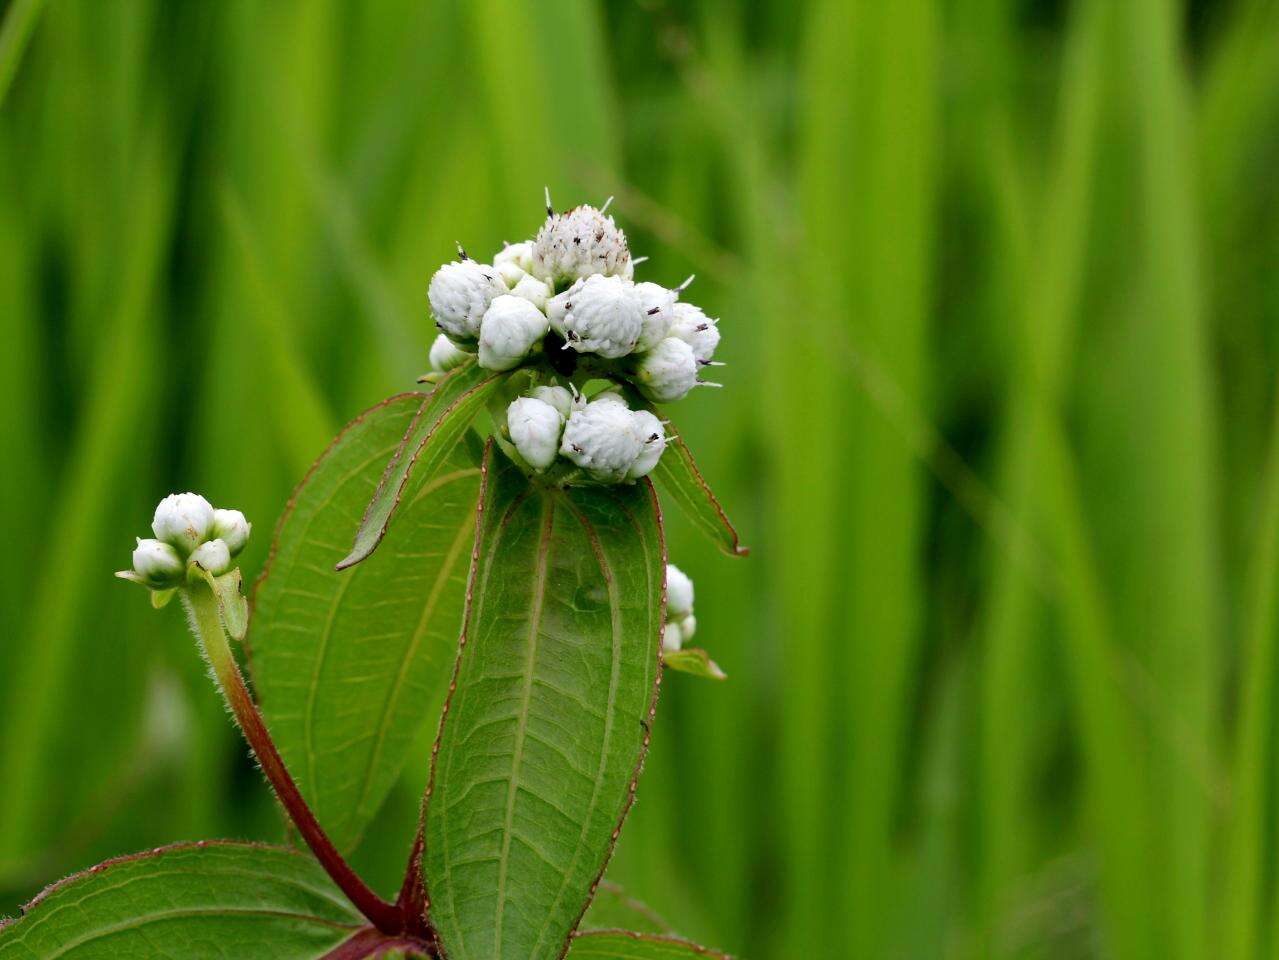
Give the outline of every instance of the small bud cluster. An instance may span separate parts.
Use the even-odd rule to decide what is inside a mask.
[[[506,431],[519,457],[537,473],[552,467],[559,455],[598,482],[611,483],[633,481],[645,476],[655,468],[667,444],[665,429],[661,421],[648,410],[631,410],[620,393],[608,390],[588,400],[561,386],[541,386],[514,400],[506,410]]]
[[[691,579],[673,564],[668,564],[666,569],[667,621],[664,627],[662,642],[663,650],[669,653],[678,652],[695,634],[697,623],[693,612],[694,596],[694,588]]]
[[[477,353],[480,367],[500,371],[515,369],[547,344],[606,362],[619,361],[608,373],[629,379],[648,400],[665,403],[679,400],[700,383],[699,368],[710,365],[720,337],[716,320],[680,298],[689,281],[673,290],[652,282],[633,282],[634,265],[625,235],[605,209],[582,205],[560,214],[553,211],[547,198],[548,217],[534,239],[504,246],[490,265],[477,263],[460,250],[462,259],[444,265],[431,278],[427,296],[441,336],[431,348],[431,366],[437,375],[461,363],[468,353]]]
[[[124,576],[157,590],[165,590],[180,585],[186,577],[198,574],[196,567],[216,576],[226,572],[232,567],[232,559],[242,551],[251,533],[251,525],[239,510],[215,509],[204,496],[188,492],[166,496],[156,508],[152,524],[154,538],[138,539],[132,558],[132,570],[123,572]]]

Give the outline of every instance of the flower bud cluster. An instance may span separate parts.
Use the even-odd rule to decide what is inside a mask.
[[[541,349],[562,349],[605,362],[609,374],[630,379],[645,397],[657,403],[679,400],[700,383],[699,370],[711,363],[720,338],[717,322],[694,305],[679,300],[687,283],[675,289],[633,280],[634,265],[624,233],[604,210],[584,204],[561,214],[552,210],[547,196],[548,217],[533,239],[505,246],[487,265],[465,256],[440,268],[429,282],[428,297],[433,317],[442,334],[430,350],[433,372],[442,373],[462,362],[467,353],[478,353],[479,366],[497,371],[512,370]]]
[[[216,576],[226,572],[232,567],[232,559],[242,551],[251,533],[251,525],[240,511],[214,508],[204,496],[188,492],[166,496],[156,508],[152,524],[154,538],[138,539],[132,558],[132,570],[123,572],[125,576],[158,590],[168,589],[179,585],[198,568]]]
[[[563,386],[541,386],[514,400],[506,410],[506,431],[519,457],[536,472],[544,472],[553,465],[559,455],[598,482],[615,483],[638,480],[655,468],[667,444],[665,428],[654,414],[646,410],[631,410],[622,396],[614,391],[606,391],[589,400],[572,394]]]
[[[671,653],[679,651],[695,634],[697,623],[693,612],[694,588],[691,579],[672,563],[666,566],[666,581],[667,603],[666,611],[667,621],[664,627],[662,642],[663,650]]]

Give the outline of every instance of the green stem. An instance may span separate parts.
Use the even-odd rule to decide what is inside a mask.
[[[371,923],[384,933],[393,935],[403,932],[404,920],[401,910],[379,898],[351,868],[333,845],[302,796],[281,757],[248,690],[230,647],[219,616],[216,598],[207,584],[197,583],[180,591],[193,628],[225,699],[275,793],[316,858],[341,890]]]

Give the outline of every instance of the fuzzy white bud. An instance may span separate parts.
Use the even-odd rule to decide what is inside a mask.
[[[666,570],[667,608],[667,619],[677,622],[692,613],[694,601],[694,588],[691,579],[676,566],[668,563]]]
[[[647,475],[655,468],[667,445],[664,428],[660,420],[653,414],[645,409],[632,412],[632,429],[641,443],[640,452],[626,473],[626,479],[635,480]]]
[[[554,407],[563,419],[567,419],[574,407],[574,399],[569,390],[561,386],[543,385],[530,390],[530,395]]]
[[[152,524],[152,529],[156,537],[172,545],[183,555],[188,554],[207,538],[214,522],[214,510],[209,501],[202,496],[189,492],[166,496],[156,508]]]
[[[597,354],[608,359],[615,359],[633,352],[643,329],[644,313],[633,283],[618,277],[594,275],[586,278],[548,302],[548,314],[552,325],[573,350]]]
[[[679,652],[682,648],[683,638],[682,631],[680,625],[676,623],[668,623],[664,626],[662,638],[662,648],[664,652],[671,653]]]
[[[632,414],[623,404],[612,401],[593,401],[571,412],[565,427],[560,452],[597,479],[607,482],[617,482],[622,480],[640,453],[641,444],[632,427]]]
[[[493,260],[494,266],[500,269],[504,267],[514,267],[524,273],[531,273],[533,269],[533,241],[529,240],[513,244],[505,244],[503,249],[494,256]]]
[[[668,337],[660,342],[653,350],[641,355],[635,369],[635,379],[640,390],[648,399],[659,403],[672,402],[683,398],[697,383],[698,364],[693,348],[683,340],[673,337]]]
[[[549,467],[554,460],[559,447],[564,419],[553,404],[531,396],[517,398],[509,406],[507,412],[507,426],[512,441],[520,456],[533,468],[540,471]]]
[[[526,299],[540,310],[545,311],[552,292],[550,286],[532,275],[526,274],[515,283],[511,290],[512,295]]]
[[[662,340],[668,336],[674,317],[673,309],[677,299],[677,292],[648,281],[635,284],[635,291],[639,299],[644,314],[641,334],[637,342],[636,349],[640,351],[647,351],[652,349]]]
[[[241,511],[230,509],[215,509],[213,525],[209,536],[222,540],[227,546],[232,557],[236,556],[242,551],[250,536],[252,527]]]
[[[227,571],[231,564],[231,554],[227,544],[218,538],[201,544],[190,556],[189,563],[198,565],[207,572],[215,576],[219,576]]]
[[[472,341],[478,336],[482,318],[494,299],[507,293],[507,287],[493,268],[468,259],[445,264],[432,276],[428,290],[428,298],[433,316],[440,329],[454,339],[466,342]]]
[[[521,280],[529,275],[526,271],[510,260],[499,263],[494,263],[494,269],[507,288],[514,288]]]
[[[696,632],[697,622],[696,616],[690,613],[679,622],[683,641],[688,642],[693,638]]]
[[[708,363],[712,358],[720,340],[720,333],[717,325],[718,321],[707,317],[701,308],[689,303],[678,302],[673,305],[673,320],[669,329],[669,335],[688,343],[693,349],[694,355],[699,362]]]
[[[528,301],[520,297],[505,294],[494,299],[483,317],[480,328],[478,349],[480,366],[492,370],[508,370],[518,366],[534,345],[547,333],[549,326],[546,316]]]
[[[459,366],[468,359],[471,355],[461,349],[444,334],[439,334],[432,343],[428,353],[428,362],[433,371],[446,372]]]
[[[137,539],[137,545],[132,555],[133,571],[150,585],[162,585],[180,577],[183,571],[182,559],[172,545],[157,539]]]
[[[624,234],[616,225],[612,217],[589,205],[582,205],[564,213],[550,215],[533,241],[531,272],[553,284],[568,282],[597,274],[612,275],[624,273],[630,265],[630,254]]]

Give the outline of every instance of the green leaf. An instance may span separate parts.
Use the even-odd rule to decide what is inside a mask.
[[[419,476],[431,475],[449,456],[488,397],[509,374],[492,372],[481,368],[475,362],[468,362],[445,377],[423,401],[420,412],[407,429],[368,504],[351,550],[337,565],[339,569],[349,568],[370,556],[385,535],[392,516],[400,503],[410,478],[416,470]]]
[[[203,576],[217,600],[219,615],[223,626],[229,636],[238,641],[243,641],[247,633],[249,619],[248,606],[242,588],[242,576],[239,567],[219,576],[215,576],[202,570]]]
[[[317,958],[360,928],[362,920],[311,857],[284,849],[245,843],[217,841],[178,845],[106,862],[51,886],[23,909],[23,915],[0,926],[0,960],[167,960],[171,958],[222,960],[229,956],[298,960]]]
[[[732,556],[746,556],[750,550],[742,545],[736,530],[700,472],[688,447],[680,437],[670,441],[652,476],[687,514],[697,528],[709,537],[724,552]]]
[[[352,518],[362,509],[421,403],[420,393],[396,396],[362,415],[345,429],[300,485],[280,522],[268,567],[257,587],[250,643],[252,672],[265,720],[300,789],[339,850],[353,847],[400,774],[410,745],[424,723],[437,719],[445,695],[460,624],[479,473],[475,455],[458,444],[406,496],[398,528],[385,549],[354,571],[335,571]]]
[[[666,668],[708,679],[724,681],[728,677],[719,666],[712,660],[703,648],[685,648],[678,651],[663,653],[663,662]]]
[[[557,489],[535,486],[490,443],[481,503],[482,533],[471,572],[470,597],[453,692],[440,733],[428,796],[423,864],[432,921],[451,960],[559,958],[586,908],[632,799],[655,705],[665,552],[657,501],[651,485]]]
[[[581,924],[581,929],[589,931],[628,929],[648,933],[669,935],[674,932],[667,922],[650,907],[641,901],[630,896],[618,885],[609,881],[602,881]]]
[[[572,960],[678,960],[682,958],[701,958],[705,960],[731,960],[729,955],[714,951],[685,940],[657,934],[623,931],[594,931],[575,936],[568,957]]]

